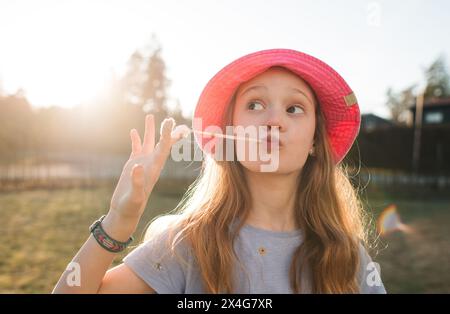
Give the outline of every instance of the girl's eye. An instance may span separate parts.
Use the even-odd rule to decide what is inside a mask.
[[[297,106],[293,106],[289,107],[287,111],[290,113],[303,113],[304,111],[304,110],[301,106],[295,105]],[[297,111],[295,110],[296,108],[297,110]]]
[[[259,110],[263,108],[263,105],[261,103],[254,101],[252,101],[248,103],[248,107],[246,107],[250,110]]]

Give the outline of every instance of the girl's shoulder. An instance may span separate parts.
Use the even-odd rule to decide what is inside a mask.
[[[189,247],[184,236],[179,234],[180,228],[176,223],[181,217],[181,215],[171,214],[157,217],[153,219],[145,233],[144,239],[141,245],[152,254],[156,256],[173,255],[189,256]]]
[[[165,215],[157,216],[152,220],[145,233],[144,242],[156,237],[163,237],[172,231],[173,231],[176,222],[180,219],[181,215],[173,214],[167,214]]]

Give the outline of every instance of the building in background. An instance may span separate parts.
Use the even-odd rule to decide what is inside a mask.
[[[425,101],[423,108],[423,114],[422,125],[433,126],[450,125],[450,98],[444,98],[442,99],[433,99]],[[409,108],[410,112],[412,113],[413,119],[412,121],[415,121],[416,110],[416,106],[415,104]]]
[[[374,114],[370,113],[368,114],[362,114],[361,117],[361,130],[368,132],[379,129],[386,129],[390,128],[394,126],[394,123],[391,121],[380,117]]]

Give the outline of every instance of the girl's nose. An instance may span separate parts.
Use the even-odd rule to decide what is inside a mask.
[[[265,123],[268,128],[268,131],[270,131],[272,127],[277,127],[280,132],[284,130],[285,127],[284,124],[282,113],[279,109],[275,108],[270,108],[272,109],[268,110],[268,115],[267,119]],[[271,106],[274,107],[276,106]]]

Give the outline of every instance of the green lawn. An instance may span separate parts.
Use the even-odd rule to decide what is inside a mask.
[[[10,192],[0,194],[0,227],[2,238],[0,245],[0,293],[47,293],[51,291],[62,272],[88,236],[88,226],[99,216],[106,213],[113,190],[113,186],[84,189],[80,188]],[[382,278],[389,293],[409,292],[423,293],[438,292],[450,292],[450,230],[448,226],[450,222],[450,201],[422,201],[394,200],[379,194],[368,199],[376,217],[383,208],[392,203],[396,204],[403,221],[414,229],[411,234],[394,233],[380,240],[378,247],[378,254],[374,259],[381,264]],[[172,195],[154,192],[151,197],[147,209],[136,234],[138,243],[145,225],[152,217],[175,207],[180,200],[185,186],[181,186]],[[126,252],[116,259],[115,263],[119,263]]]
[[[378,217],[379,213],[390,204],[395,204],[403,223],[412,229],[409,233],[395,232],[379,238],[375,260],[380,263],[382,278],[389,293],[450,293],[450,200],[438,200],[396,199],[391,196],[378,195],[369,197],[370,206],[373,210],[374,217]]]
[[[89,235],[88,228],[93,221],[107,212],[114,187],[100,187],[95,189],[74,189],[36,190],[4,193],[0,194],[1,229],[2,239],[0,243],[0,293],[45,293],[50,292],[64,269],[85,241]],[[170,195],[165,195],[154,193],[150,198],[146,211],[135,235],[136,240],[133,244],[139,243],[141,236],[146,225],[153,217],[175,207],[181,198]],[[125,252],[114,261],[119,264]]]

